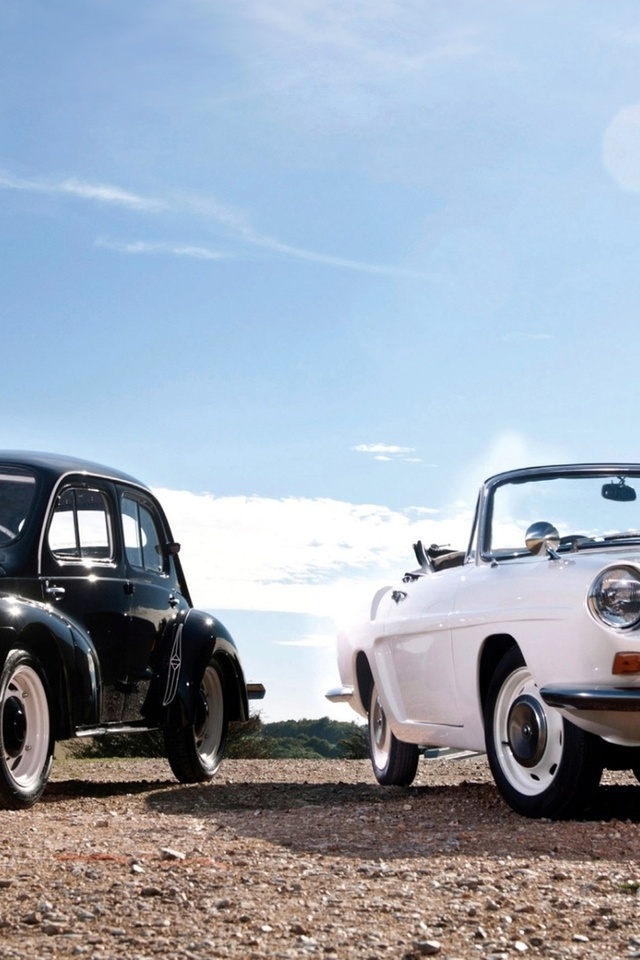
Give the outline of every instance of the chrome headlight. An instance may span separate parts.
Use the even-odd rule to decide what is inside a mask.
[[[588,600],[590,608],[594,615],[608,625],[621,629],[626,629],[636,626],[640,621],[640,572],[634,568],[618,566],[606,569],[596,577],[589,591]]]

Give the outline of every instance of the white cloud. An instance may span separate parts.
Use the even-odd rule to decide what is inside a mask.
[[[507,430],[496,436],[484,454],[475,462],[469,465],[465,473],[478,479],[478,484],[496,473],[525,467],[566,462],[566,453],[556,445],[543,441],[533,441],[519,432]],[[465,489],[461,493],[463,504],[468,499],[469,491]]]
[[[219,260],[228,258],[230,254],[206,247],[166,242],[159,241],[155,242],[139,241],[123,242],[113,241],[107,238],[98,238],[95,245],[121,253],[134,254],[167,254],[180,257],[188,257],[203,260]]]
[[[375,454],[400,454],[413,452],[415,448],[395,445],[390,445],[379,443],[374,444],[360,444],[353,447],[354,451]]]
[[[254,229],[245,213],[226,206],[213,197],[200,197],[176,194],[168,201],[136,194],[113,185],[90,183],[73,178],[55,182],[40,178],[18,178],[0,170],[0,189],[14,190],[58,196],[72,196],[78,199],[123,207],[139,213],[172,213],[197,220],[213,220],[225,229],[231,239],[242,244],[261,248],[291,258],[336,268],[379,275],[419,279],[424,276],[421,272],[392,265],[374,264],[311,250],[288,244]],[[124,253],[159,253],[213,260],[220,260],[222,255],[202,245],[161,241],[157,242],[137,241],[132,243],[98,238],[95,244]]]
[[[603,140],[603,159],[605,167],[621,188],[636,193],[640,192],[640,102],[625,107],[618,112],[606,129]]]
[[[246,13],[246,28],[237,47],[249,85],[265,109],[272,112],[276,124],[306,132],[317,142],[337,134],[342,143],[351,133],[364,145],[372,136],[371,150],[385,154],[385,131],[395,143],[398,125],[407,132],[416,126],[416,111],[421,112],[434,87],[434,78],[446,74],[449,89],[455,89],[462,65],[479,56],[485,48],[485,26],[471,15],[453,24],[438,11],[425,6],[423,0],[237,0],[237,7]]]
[[[112,185],[88,183],[74,178],[56,182],[40,178],[21,178],[15,177],[5,171],[0,173],[0,188],[52,195],[67,195],[104,204],[116,205],[143,212],[159,212],[169,209],[165,201],[139,195]]]
[[[479,53],[479,46],[470,28],[444,36],[439,34],[433,18],[426,16],[422,0],[298,0],[288,3],[283,0],[245,0],[245,7],[260,24],[262,35],[270,33],[271,37],[265,38],[269,44],[282,40],[279,50],[299,53],[301,46],[306,52],[305,60],[312,58],[340,57],[348,61],[354,69],[372,71],[378,78],[380,73],[405,75],[418,72],[434,61],[466,58]]]
[[[415,448],[379,443],[372,444],[360,444],[353,447],[353,451],[372,455],[375,460],[385,462],[401,459],[402,460],[409,463],[422,463],[421,458],[407,455],[415,452]]]
[[[168,514],[176,538],[182,543],[181,557],[195,604],[204,608],[295,612],[339,618],[367,607],[374,589],[385,583],[397,582],[405,571],[416,567],[412,546],[417,539],[465,548],[470,531],[471,509],[458,505],[453,513],[433,515],[411,508],[399,512],[380,505],[350,503],[327,499],[228,497],[162,489],[156,491]]]

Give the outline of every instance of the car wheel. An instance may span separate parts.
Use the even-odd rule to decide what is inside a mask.
[[[405,786],[411,784],[415,776],[419,758],[418,746],[400,741],[392,733],[375,685],[372,686],[368,717],[368,726],[370,754],[373,770],[379,784]]]
[[[602,751],[598,738],[579,729],[545,704],[519,649],[513,647],[502,657],[490,683],[485,711],[485,734],[487,755],[494,779],[504,799],[517,813],[532,817],[566,818],[575,814],[588,803],[599,782],[602,772]]]
[[[53,744],[46,678],[40,663],[25,650],[16,649],[9,652],[0,673],[0,806],[10,809],[20,809],[29,807],[37,801],[45,789],[50,773],[53,754]]]
[[[164,730],[165,748],[172,771],[178,780],[185,783],[203,782],[211,779],[218,769],[223,757],[228,725],[225,708],[222,678],[217,662],[212,659],[206,669],[202,678],[197,699],[193,724],[185,729],[176,729],[169,726]]]

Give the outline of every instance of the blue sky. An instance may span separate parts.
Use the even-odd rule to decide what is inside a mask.
[[[264,718],[350,714],[321,696],[336,679],[332,647],[335,624],[365,595],[413,565],[411,543],[418,536],[464,546],[476,488],[491,471],[544,461],[639,460],[638,401],[640,270],[640,10],[633,0],[542,2],[513,0],[188,0],[3,0],[0,11],[0,263],[3,361],[1,446],[69,452],[118,466],[162,491],[198,605],[218,611],[237,637],[249,675],[268,684]]]

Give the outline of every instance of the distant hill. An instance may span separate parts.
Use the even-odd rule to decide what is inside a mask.
[[[234,725],[230,732],[226,753],[228,757],[242,758],[254,756],[278,759],[290,758],[303,759],[360,759],[368,756],[366,728],[353,722],[340,722],[329,718],[289,720],[263,724],[259,716],[253,716],[248,724]]]

